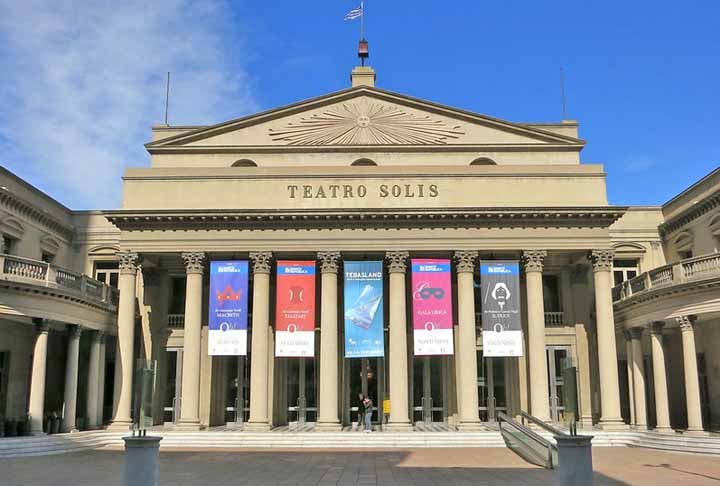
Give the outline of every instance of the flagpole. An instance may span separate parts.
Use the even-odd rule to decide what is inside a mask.
[[[363,40],[364,38],[364,2],[362,1],[360,2],[361,16],[361,20],[360,39]]]

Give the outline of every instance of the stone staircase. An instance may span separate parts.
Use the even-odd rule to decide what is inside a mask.
[[[187,432],[162,429],[149,431],[149,435],[162,436],[161,450],[244,450],[291,449],[384,449],[484,447],[506,447],[500,432],[491,430],[476,432],[413,431],[409,432],[375,432],[371,434],[356,432],[316,432],[285,430],[269,432],[245,432],[218,428],[209,431]],[[67,453],[88,450],[122,450],[124,432],[92,431],[68,434],[59,434],[41,437],[0,438],[0,458],[34,456]],[[650,431],[644,432],[629,430],[625,431],[586,431],[594,436],[593,445],[597,447],[643,447],[663,450],[720,455],[720,434],[698,436],[683,434],[661,434]],[[552,439],[550,433],[540,432],[545,437]]]

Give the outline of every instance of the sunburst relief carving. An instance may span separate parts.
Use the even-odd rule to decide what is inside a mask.
[[[417,115],[409,113],[397,107],[376,103],[346,103],[336,106],[330,107],[321,112],[301,118],[299,122],[289,123],[282,129],[269,129],[269,135],[275,141],[285,142],[289,145],[398,145],[446,144],[449,139],[456,139],[465,133],[457,126],[451,126],[439,119],[434,119],[427,115]]]

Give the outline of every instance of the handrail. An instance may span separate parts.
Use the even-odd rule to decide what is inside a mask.
[[[537,442],[546,447],[557,447],[553,443],[543,437],[524,425],[519,423],[502,412],[497,412],[496,415],[500,422],[504,422],[508,423],[528,436]]]
[[[520,414],[522,418],[522,424],[525,425],[525,419],[532,423],[555,435],[564,436],[568,435],[567,433],[527,413],[528,412],[521,411]]]
[[[497,412],[496,416],[499,424],[500,431],[504,438],[508,447],[529,462],[540,465],[548,469],[553,469],[557,464],[557,460],[553,458],[557,455],[557,446],[551,442],[530,429],[514,420],[502,412]],[[507,432],[503,428],[503,424],[507,424],[511,427],[536,443],[541,447],[544,452],[541,452],[531,446],[520,441],[512,441],[513,435]]]

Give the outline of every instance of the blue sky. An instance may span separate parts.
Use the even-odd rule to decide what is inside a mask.
[[[209,124],[345,88],[355,59],[359,22],[344,22],[342,16],[357,5],[357,0],[267,1],[175,0],[103,2],[58,2],[28,0],[0,5],[0,163],[73,208],[111,208],[120,206],[120,177],[125,167],[146,166],[150,162],[141,144],[149,139],[150,124],[162,122],[165,71],[172,71],[171,124]],[[702,1],[494,1],[366,0],[366,32],[379,87],[513,121],[556,121],[562,118],[558,72],[564,67],[567,83],[568,117],[579,120],[581,137],[588,141],[581,160],[606,165],[611,204],[661,204],[720,164],[720,1]]]

